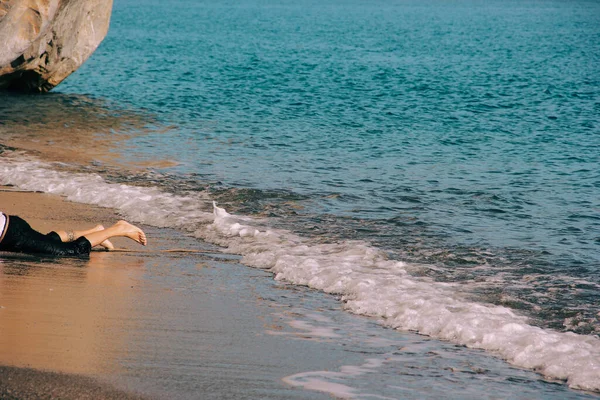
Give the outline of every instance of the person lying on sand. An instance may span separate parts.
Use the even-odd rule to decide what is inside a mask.
[[[109,239],[113,237],[127,237],[145,246],[147,242],[145,233],[139,228],[125,221],[120,221],[108,228],[99,225],[88,230],[80,231],[53,231],[45,235],[35,230],[24,220],[17,216],[0,213],[0,251],[16,252],[34,254],[44,254],[60,256],[74,256],[89,255],[92,248],[99,245],[109,250],[115,249]]]

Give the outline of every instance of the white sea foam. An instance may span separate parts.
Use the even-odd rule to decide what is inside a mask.
[[[337,398],[349,399],[356,398],[370,398],[386,400],[393,400],[393,398],[372,394],[359,392],[358,390],[342,383],[334,382],[336,380],[342,380],[346,381],[364,374],[373,373],[385,363],[395,361],[400,357],[387,357],[385,360],[376,358],[367,359],[365,363],[359,366],[347,365],[341,367],[339,372],[327,371],[313,371],[300,373],[285,377],[283,381],[291,386],[300,387],[309,390],[318,391],[328,393]]]
[[[115,208],[133,221],[159,226],[169,226],[188,230],[197,237],[223,246],[225,251],[242,255],[244,264],[274,272],[276,279],[307,286],[329,293],[341,295],[347,310],[353,313],[378,317],[384,325],[402,330],[410,330],[470,347],[488,350],[515,365],[534,370],[551,379],[565,380],[570,387],[600,392],[600,340],[592,336],[558,332],[529,325],[527,319],[504,307],[465,301],[454,284],[441,283],[410,275],[404,263],[386,259],[384,252],[360,242],[343,242],[335,244],[318,244],[287,231],[265,228],[249,217],[236,217],[215,205],[213,214],[200,210],[206,206],[206,198],[178,196],[152,188],[107,183],[100,176],[88,174],[73,174],[52,170],[50,164],[3,155],[0,161],[0,184],[12,184],[22,189],[35,190],[63,195],[73,201]],[[313,377],[304,383],[319,385]],[[347,388],[338,388],[340,395]]]

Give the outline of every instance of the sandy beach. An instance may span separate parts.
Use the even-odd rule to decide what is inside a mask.
[[[512,368],[483,354],[414,334],[376,328],[377,321],[343,312],[338,299],[306,288],[274,281],[269,273],[240,265],[238,256],[222,253],[215,247],[171,229],[142,226],[150,242],[146,248],[128,240],[113,240],[119,252],[93,251],[89,258],[53,258],[0,253],[0,399],[313,399],[379,397],[392,398],[440,398],[448,388],[464,391],[460,398],[509,398],[517,386],[523,393],[515,398],[533,398],[557,389],[532,373]],[[5,213],[21,215],[42,233],[52,229],[83,229],[99,223],[108,225],[121,218],[113,210],[70,202],[56,195],[20,191],[12,187],[0,187],[0,204]],[[498,382],[495,396],[490,397],[482,383]],[[574,392],[561,391],[563,398],[587,398]]]
[[[350,398],[359,393],[349,386],[355,376],[375,372],[391,355],[390,351],[406,345],[426,345],[419,351],[426,355],[430,340],[416,335],[400,337],[391,331],[384,331],[375,339],[367,326],[374,322],[342,312],[340,303],[334,298],[311,290],[274,281],[271,274],[241,265],[238,256],[221,253],[218,248],[171,229],[142,226],[150,242],[145,248],[127,239],[114,238],[115,251],[109,252],[97,249],[87,258],[60,258],[0,253],[0,399],[30,399],[49,398],[72,399],[307,399]],[[57,195],[25,191],[5,186],[0,188],[0,204],[4,213],[21,216],[42,233],[57,229],[85,229],[99,224],[110,225],[121,218],[111,209],[70,202]]]
[[[284,338],[264,334],[267,329],[280,329],[269,318],[258,294],[250,292],[238,296],[235,285],[222,280],[229,279],[243,283],[231,269],[249,273],[255,279],[264,280],[264,274],[237,265],[235,260],[223,258],[207,249],[198,249],[198,243],[177,233],[145,228],[149,237],[149,246],[144,248],[128,240],[114,240],[119,252],[94,251],[88,259],[57,259],[0,253],[0,363],[4,365],[0,380],[1,398],[112,398],[136,398],[140,396],[166,398],[315,398],[315,392],[308,395],[283,384],[281,377],[310,366],[310,352],[303,351],[299,363],[294,359],[297,349]],[[112,210],[67,202],[57,196],[40,193],[23,192],[3,186],[0,190],[0,203],[4,212],[21,216],[42,233],[54,229],[82,229],[99,223],[110,224],[120,219]],[[314,368],[328,363],[317,350],[314,354]],[[176,248],[204,251],[200,253],[162,252]],[[277,360],[263,356],[276,350],[279,356]],[[226,279],[223,269],[229,269]]]

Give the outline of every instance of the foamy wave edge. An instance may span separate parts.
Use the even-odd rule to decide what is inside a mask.
[[[486,350],[516,366],[531,369],[551,379],[566,381],[571,388],[600,392],[600,339],[595,337],[554,331],[528,325],[527,319],[504,307],[471,302],[461,299],[455,284],[442,283],[408,275],[404,263],[388,260],[382,251],[359,242],[343,242],[335,244],[317,244],[284,230],[277,230],[261,227],[253,218],[234,216],[214,204],[212,213],[205,211],[208,199],[197,196],[177,196],[154,188],[108,183],[98,175],[55,171],[50,164],[31,159],[24,159],[22,155],[10,156],[5,151],[0,162],[0,185],[11,184],[21,189],[39,191],[61,195],[71,201],[114,208],[133,221],[161,227],[172,227],[186,230],[196,237],[224,247],[224,251],[241,255],[243,264],[273,272],[276,279],[342,296],[345,308],[353,313],[380,318],[383,325],[397,329],[411,331],[474,348]]]

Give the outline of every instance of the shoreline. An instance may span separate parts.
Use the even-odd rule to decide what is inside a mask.
[[[128,239],[116,238],[113,242],[119,251],[93,251],[88,259],[68,259],[0,254],[0,328],[7,327],[0,335],[0,364],[90,377],[117,389],[158,398],[195,399],[200,389],[203,398],[255,398],[292,399],[396,395],[401,387],[394,384],[398,378],[416,398],[422,390],[420,383],[409,378],[414,372],[410,366],[403,366],[404,360],[421,364],[419,373],[429,384],[430,395],[447,393],[447,380],[471,387],[470,377],[441,376],[462,369],[454,364],[457,357],[464,364],[490,365],[478,369],[500,376],[497,389],[511,397],[513,390],[530,394],[543,393],[563,399],[586,397],[565,387],[552,387],[545,378],[532,371],[519,371],[492,354],[463,349],[458,356],[446,349],[462,346],[402,331],[386,331],[384,319],[373,323],[369,317],[350,315],[346,312],[349,303],[303,285],[282,283],[272,279],[274,273],[240,264],[242,256],[225,253],[218,247],[186,233],[184,229],[139,225],[147,234],[149,246],[143,248]],[[144,187],[113,185],[78,174],[79,185],[62,187],[64,182],[72,183],[66,173],[36,175],[25,163],[17,166],[4,182],[18,185],[22,176],[27,184],[1,187],[0,198],[4,213],[19,215],[43,233],[57,229],[86,229],[101,223],[108,226],[121,218],[116,210],[89,204],[91,193],[96,204],[113,205],[127,215],[136,216],[140,205],[134,199],[140,197],[170,201],[170,195],[152,192],[148,198]],[[435,353],[443,349],[442,366],[429,360],[430,349],[399,356],[398,349],[421,347],[422,342]],[[369,333],[356,342],[353,338],[356,331],[339,325],[338,319],[353,321],[347,324]],[[521,387],[506,391],[505,384],[512,388],[514,375],[525,378]],[[494,384],[487,380],[480,391],[487,393]],[[159,220],[138,219],[159,226],[166,226]],[[389,391],[379,386],[382,380],[394,389]],[[316,299],[305,309],[306,297]],[[31,176],[42,184],[29,184]],[[146,200],[143,205],[146,211],[152,206]],[[20,188],[51,192],[27,192]],[[126,208],[118,204],[126,196]],[[429,369],[437,371],[435,375],[427,375]]]
[[[37,398],[58,392],[60,398],[77,399],[93,394],[92,398],[160,398],[193,399],[201,392],[203,398],[244,397],[240,394],[248,392],[261,398],[320,399],[328,396],[291,387],[282,381],[285,376],[325,365],[335,366],[341,355],[335,351],[324,356],[322,351],[311,349],[309,359],[296,363],[293,356],[303,344],[284,336],[272,336],[267,331],[280,326],[272,321],[271,307],[265,304],[248,279],[272,284],[269,274],[239,265],[235,256],[220,254],[215,248],[172,230],[141,226],[149,237],[148,249],[121,237],[112,241],[119,251],[92,251],[89,258],[53,258],[0,252],[0,371],[6,371],[5,380],[0,379],[0,398]],[[25,191],[5,186],[0,188],[0,202],[4,213],[22,216],[34,228],[44,233],[54,229],[82,229],[101,223],[107,225],[121,218],[111,209],[70,202],[58,195]],[[278,358],[260,356],[269,353],[274,345],[280,352]],[[246,288],[237,293],[235,285]],[[197,372],[188,377],[190,369]]]
[[[549,398],[587,398],[587,394],[550,384],[533,371],[519,370],[488,354],[415,334],[382,328],[378,321],[344,312],[338,298],[305,287],[274,281],[272,273],[240,265],[240,256],[224,253],[214,246],[173,229],[140,225],[150,240],[146,249],[129,240],[115,240],[115,246],[125,251],[95,251],[86,259],[34,257],[3,253],[0,259],[0,365],[33,369],[32,375],[67,393],[75,385],[74,399],[99,384],[108,392],[115,391],[154,398],[185,399],[259,398],[268,399],[317,399],[386,396],[392,398],[401,392],[405,398],[440,398],[452,384],[455,390],[466,387],[473,396],[485,395],[497,381],[496,391],[510,398],[517,390],[527,397],[545,395]],[[2,187],[0,191],[0,201],[4,212],[20,215],[42,232],[57,228],[88,228],[98,223],[109,224],[121,218],[112,209],[71,202],[58,195],[23,191],[13,187]],[[29,370],[21,369],[18,373],[26,377]],[[16,381],[17,389],[27,390]]]

